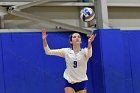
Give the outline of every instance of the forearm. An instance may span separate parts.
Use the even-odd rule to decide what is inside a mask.
[[[88,44],[88,55],[87,53],[88,57],[90,57],[92,56],[92,45],[89,41]]]
[[[47,47],[48,43],[47,45],[47,40],[45,39],[43,39],[43,46],[44,48]]]
[[[45,39],[43,39],[43,45],[45,52],[45,53],[49,55],[50,54],[50,50],[48,46],[47,40]]]
[[[88,47],[88,56],[91,57],[92,55],[92,45],[89,49]]]
[[[46,39],[43,39],[43,46],[46,54],[50,55],[51,53],[50,52],[50,48],[49,47]]]
[[[89,41],[88,45],[88,49],[89,49],[93,46],[92,45]]]

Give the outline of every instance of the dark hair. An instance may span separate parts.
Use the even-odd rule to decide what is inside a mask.
[[[76,33],[80,34],[79,35],[81,34],[77,32],[73,32],[75,33],[70,34],[69,41],[72,42],[72,35]],[[73,50],[73,44],[70,43],[70,46]]]
[[[73,34],[70,34],[69,40],[70,42],[70,46],[73,50],[73,44],[71,44],[72,40],[72,35],[75,33],[71,33]]]

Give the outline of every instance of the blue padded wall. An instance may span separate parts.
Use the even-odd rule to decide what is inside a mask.
[[[140,31],[130,31],[128,35],[129,37],[129,41],[130,53],[131,57],[130,55],[131,65],[132,72],[133,86],[133,90],[134,92],[132,93],[140,93]]]
[[[116,29],[112,29],[110,30],[99,30],[100,34],[101,52],[101,59],[103,66],[104,75],[104,79],[105,93],[133,93],[132,90],[133,90],[132,87],[131,68],[130,65],[130,58],[129,60],[130,55],[126,52],[129,50],[127,44],[128,44],[124,34],[122,31]]]
[[[133,82],[132,73],[131,60],[130,61],[131,57],[130,47],[129,40],[129,31],[122,31],[123,44],[124,50],[123,48],[124,53],[124,57],[125,71],[125,76],[126,78],[125,79],[126,83],[125,81],[126,84],[125,85],[127,90],[125,91],[128,93],[134,93],[133,84],[132,80]]]
[[[34,34],[26,34],[22,33],[18,34],[19,33],[15,33],[13,34],[3,34],[2,38],[3,54],[4,67],[5,79],[6,93],[25,93],[29,92],[32,93],[39,92],[39,91],[43,93],[42,91],[45,86],[42,84],[44,84],[43,77],[42,78],[43,74],[38,68],[38,65],[40,61],[39,59],[40,59],[39,51],[37,50],[41,50],[41,45],[38,45],[37,43],[39,39],[38,35]]]
[[[4,84],[5,86],[4,81],[5,81],[4,78],[4,71],[3,64],[4,66],[3,59],[3,54],[2,56],[3,51],[2,44],[2,35],[0,33],[0,93],[5,93],[5,89]]]
[[[97,30],[93,33],[96,34],[96,37],[93,43],[93,55],[91,59],[89,60],[92,60],[91,63],[90,67],[91,71],[92,75],[91,73],[93,85],[93,93],[105,93],[105,90],[103,76],[104,78],[103,71],[104,73],[103,68],[103,66],[101,56],[101,46],[100,39],[101,41],[100,35],[100,31]],[[90,93],[92,93],[91,91]]]

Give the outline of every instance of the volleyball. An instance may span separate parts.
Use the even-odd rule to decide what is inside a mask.
[[[87,7],[83,8],[80,12],[80,17],[82,21],[87,22],[88,22],[94,19],[95,15],[95,14],[92,8]]]

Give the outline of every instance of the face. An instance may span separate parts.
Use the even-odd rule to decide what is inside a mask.
[[[72,39],[71,40],[73,41],[70,41],[71,44],[76,45],[80,45],[81,43],[81,37],[79,33],[76,33],[72,34]]]

